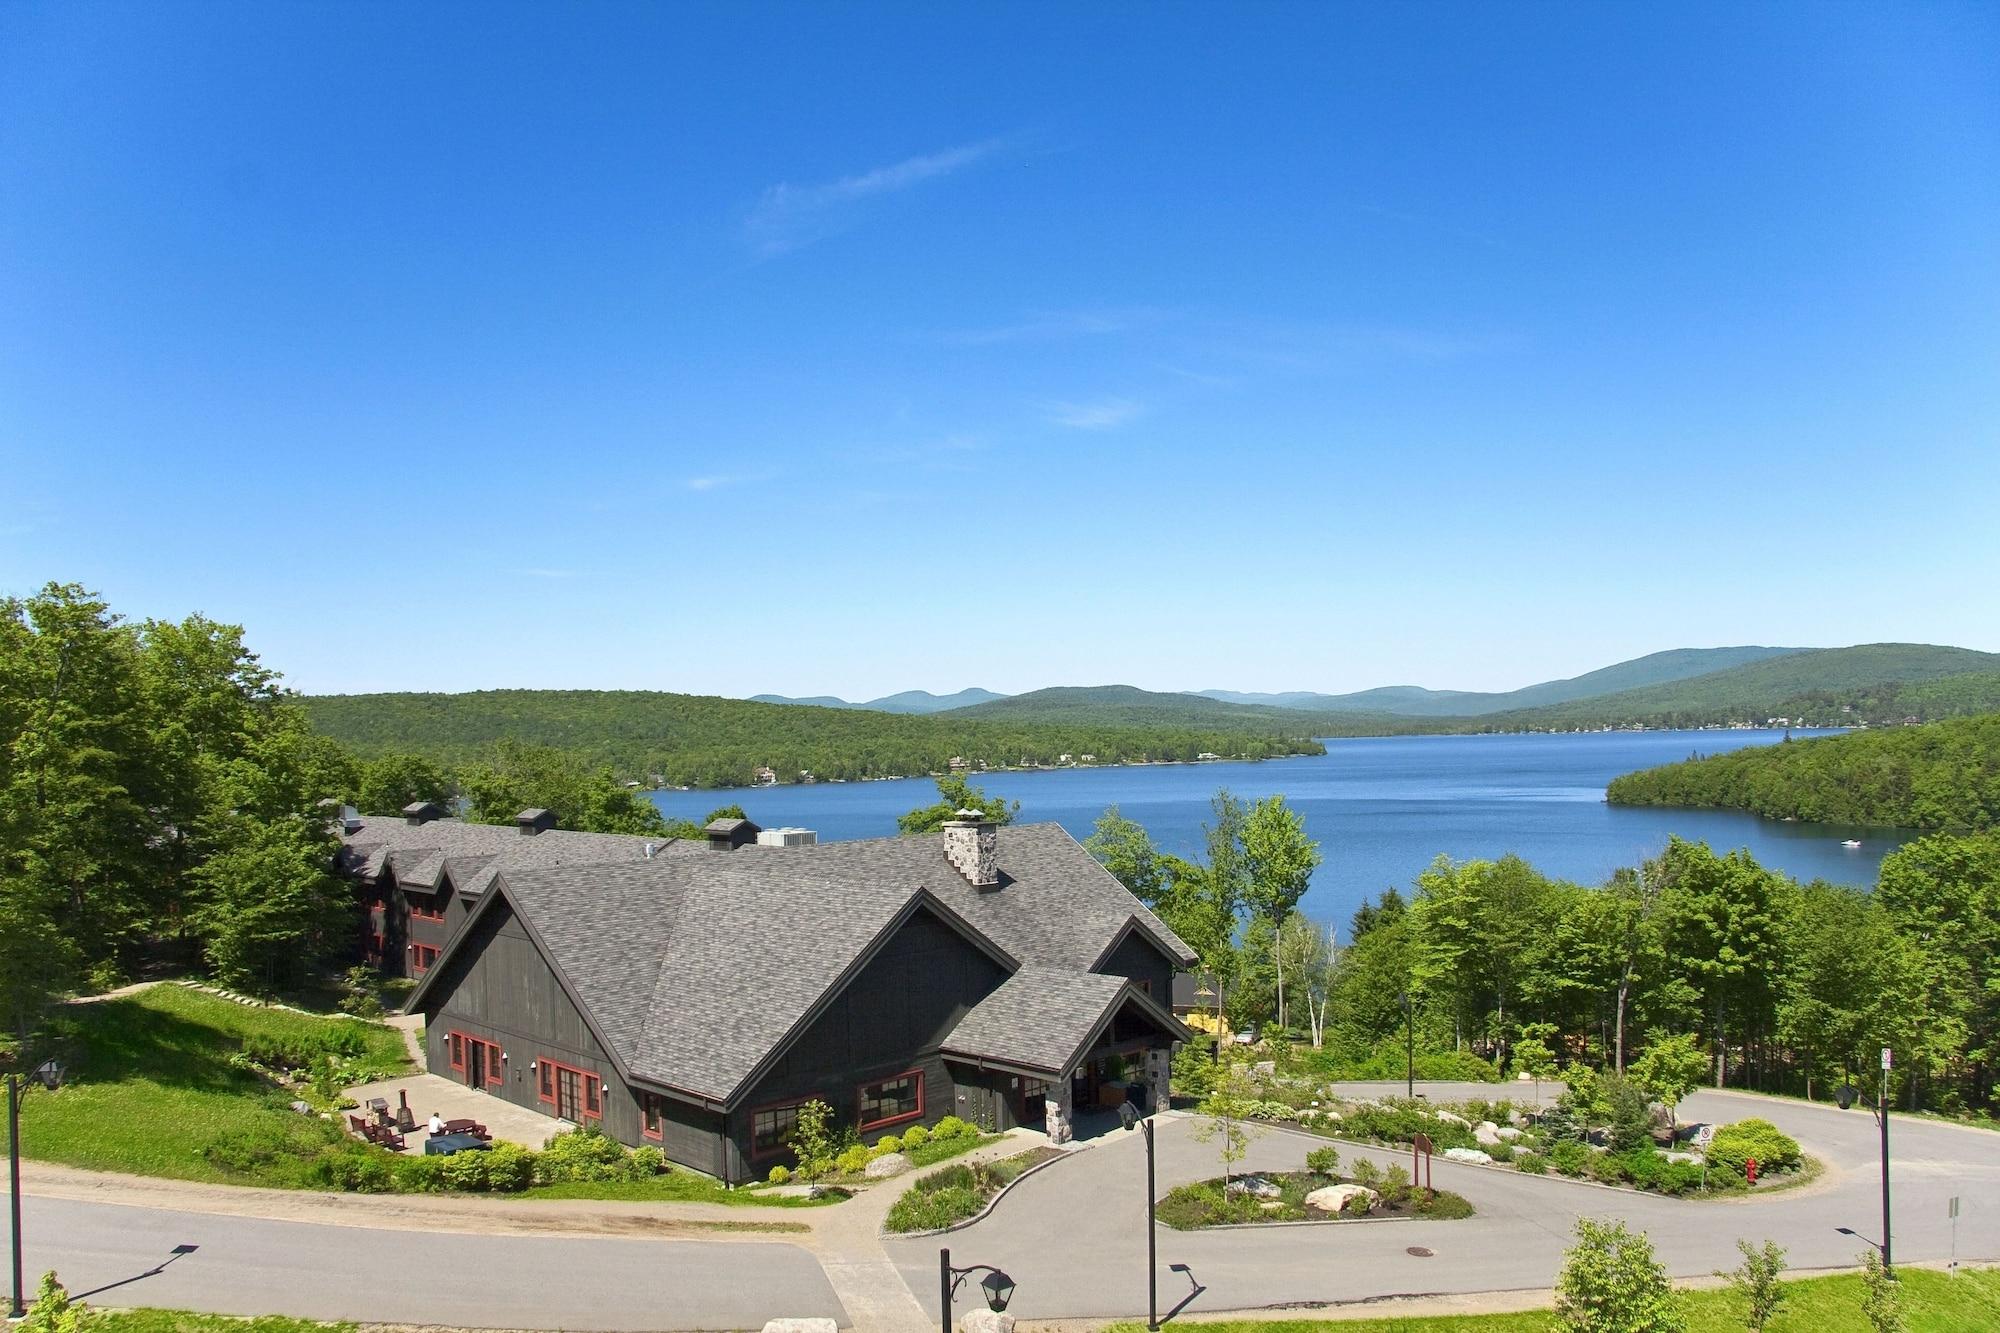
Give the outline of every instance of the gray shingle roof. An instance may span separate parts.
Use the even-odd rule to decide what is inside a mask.
[[[1128,983],[1124,977],[1030,964],[1023,967],[966,1014],[943,1045],[946,1052],[1057,1074],[1067,1069],[1125,993]]]
[[[378,876],[386,866],[394,870],[399,885],[435,889],[445,873],[461,894],[482,895],[500,869],[644,861],[649,843],[656,858],[707,852],[705,842],[630,835],[600,834],[553,829],[525,837],[514,824],[488,825],[441,818],[415,826],[402,819],[371,817],[358,820],[359,827],[344,836],[339,864],[346,872],[367,877]]]
[[[544,869],[501,864],[496,874],[511,900],[543,941],[625,1067],[640,1078],[726,1103],[915,902],[933,901],[1014,963],[1072,974],[1060,985],[1064,994],[1121,987],[1120,979],[1086,976],[1135,919],[1184,964],[1193,953],[1057,824],[1002,827],[997,838],[1002,887],[982,891],[969,884],[945,859],[940,835],[667,856],[610,866],[574,864]],[[1067,1009],[1048,1013],[1054,1044],[1075,1027]]]

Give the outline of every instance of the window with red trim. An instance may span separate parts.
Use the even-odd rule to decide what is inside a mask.
[[[586,1074],[584,1078],[584,1101],[583,1112],[586,1117],[601,1117],[601,1084],[597,1076]]]
[[[598,1076],[544,1057],[538,1062],[537,1085],[539,1098],[554,1105],[556,1116],[577,1121],[600,1120],[603,1112],[602,1081]]]
[[[540,1101],[553,1103],[555,1099],[555,1067],[552,1062],[544,1059],[538,1062],[538,1096]]]
[[[449,1036],[450,1067],[455,1071],[464,1072],[466,1068],[465,1036],[453,1031]]]
[[[420,976],[436,963],[440,955],[440,951],[438,947],[422,944],[416,944],[411,947],[413,971]]]
[[[647,1138],[657,1140],[662,1139],[664,1115],[663,1099],[655,1094],[641,1092],[639,1098],[642,1120],[642,1135]]]
[[[788,1149],[802,1103],[794,1103],[755,1109],[751,1115],[751,1155],[754,1160],[782,1153]]]
[[[921,1116],[923,1112],[923,1076],[921,1071],[911,1070],[885,1080],[863,1085],[858,1090],[857,1129],[863,1131],[899,1121]]]

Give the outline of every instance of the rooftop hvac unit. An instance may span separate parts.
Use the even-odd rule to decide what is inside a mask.
[[[761,830],[756,837],[759,846],[790,847],[811,846],[816,845],[817,839],[816,832],[809,829],[794,827]]]

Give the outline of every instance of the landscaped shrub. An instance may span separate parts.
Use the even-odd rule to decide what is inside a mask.
[[[1579,1176],[1585,1173],[1588,1163],[1594,1155],[1586,1145],[1574,1140],[1562,1140],[1552,1146],[1549,1155],[1550,1162],[1558,1172],[1566,1176]]]
[[[767,1177],[768,1183],[775,1185],[783,1185],[789,1182],[792,1172],[785,1166],[781,1164],[772,1167]]]
[[[871,1152],[866,1146],[856,1145],[843,1150],[834,1160],[834,1169],[841,1174],[859,1174],[865,1169],[871,1159]]]
[[[1411,1177],[1408,1169],[1399,1163],[1392,1163],[1382,1171],[1378,1188],[1382,1201],[1392,1204],[1405,1202],[1411,1194]]]
[[[955,1115],[947,1115],[940,1120],[931,1132],[934,1139],[947,1139],[971,1136],[978,1132],[976,1128]]]
[[[1350,1177],[1353,1182],[1364,1187],[1379,1190],[1382,1178],[1381,1169],[1374,1161],[1366,1158],[1358,1158],[1350,1167]]]
[[[1715,1133],[1707,1149],[1707,1157],[1712,1164],[1724,1166],[1740,1178],[1746,1175],[1746,1161],[1754,1159],[1758,1164],[1760,1174],[1796,1170],[1802,1162],[1798,1143],[1767,1120],[1753,1118],[1721,1126]]]
[[[1614,1153],[1628,1152],[1650,1143],[1652,1119],[1646,1094],[1634,1081],[1616,1072],[1606,1072],[1598,1078],[1597,1098],[1607,1113],[1607,1123],[1611,1133],[1611,1147]]]
[[[1592,1180],[1599,1183],[1616,1185],[1625,1183],[1629,1179],[1624,1158],[1618,1154],[1606,1152],[1589,1154],[1584,1164],[1584,1172]]]
[[[1468,1126],[1438,1118],[1427,1111],[1405,1103],[1388,1105],[1359,1105],[1344,1113],[1338,1129],[1343,1136],[1393,1143],[1410,1143],[1420,1131],[1430,1137],[1437,1153],[1455,1147],[1478,1147],[1472,1130]]]
[[[496,1192],[518,1192],[532,1186],[536,1161],[535,1154],[521,1145],[509,1142],[495,1142],[490,1150],[484,1152],[464,1153],[453,1155],[483,1157],[485,1161],[486,1188]],[[658,1153],[658,1148],[642,1150]]]
[[[902,1140],[892,1133],[881,1137],[873,1147],[873,1152],[878,1156],[901,1151],[903,1144]]]
[[[902,1134],[901,1149],[906,1151],[921,1147],[930,1139],[930,1132],[920,1124],[911,1127]]]
[[[1170,1086],[1173,1095],[1195,1099],[1204,1098],[1214,1090],[1216,1069],[1211,1042],[1199,1039],[1184,1044],[1173,1053],[1170,1069]]]
[[[1305,1158],[1307,1169],[1321,1175],[1330,1176],[1337,1176],[1340,1155],[1337,1149],[1330,1146],[1310,1150]]]
[[[1508,1162],[1514,1159],[1516,1149],[1513,1144],[1505,1142],[1487,1145],[1483,1148],[1495,1162]]]
[[[583,1127],[552,1136],[542,1152],[534,1156],[534,1184],[644,1180],[660,1173],[664,1166],[664,1159],[657,1148],[627,1149],[595,1128]]]
[[[1558,1105],[1543,1110],[1536,1123],[1538,1129],[1551,1143],[1567,1141],[1583,1141],[1584,1129],[1577,1115],[1568,1106]]]
[[[382,1151],[358,1142],[350,1141],[329,1149],[311,1161],[307,1175],[308,1182],[324,1188],[367,1194],[396,1192],[398,1185],[394,1168],[397,1159]]]
[[[947,1167],[918,1178],[891,1207],[884,1224],[887,1230],[898,1233],[939,1229],[973,1216],[1003,1184],[1001,1175],[985,1165],[971,1166],[961,1164]]]
[[[1522,1172],[1534,1175],[1545,1175],[1549,1169],[1549,1159],[1543,1155],[1526,1152],[1518,1153],[1514,1160],[1517,1169]]]

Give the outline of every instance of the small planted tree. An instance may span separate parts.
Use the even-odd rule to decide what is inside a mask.
[[[1513,1047],[1513,1064],[1517,1074],[1526,1074],[1534,1082],[1535,1102],[1538,1107],[1540,1082],[1555,1076],[1556,1066],[1554,1054],[1548,1043],[1557,1031],[1556,1026],[1547,1022],[1522,1025],[1520,1037]]]
[[[813,1099],[800,1106],[789,1141],[798,1162],[798,1174],[808,1180],[823,1175],[831,1164],[833,1152],[831,1125],[832,1109],[823,1100]]]
[[[1575,1226],[1576,1244],[1567,1253],[1556,1287],[1556,1322],[1563,1333],[1683,1333],[1686,1323],[1679,1303],[1646,1235],[1629,1231],[1622,1222],[1604,1222],[1582,1217]]]
[[[85,1327],[88,1310],[83,1303],[72,1298],[52,1270],[43,1275],[35,1301],[28,1309],[20,1327],[32,1333],[78,1333]]]
[[[1906,1326],[1901,1309],[1899,1287],[1894,1275],[1883,1263],[1879,1251],[1871,1246],[1862,1253],[1863,1281],[1864,1285],[1862,1307],[1864,1317],[1873,1333],[1905,1333]]]
[[[1230,1062],[1217,1067],[1214,1087],[1200,1105],[1201,1120],[1193,1131],[1200,1142],[1216,1142],[1223,1169],[1224,1192],[1226,1196],[1234,1169],[1246,1155],[1254,1136],[1262,1131],[1250,1118],[1250,1112],[1258,1100],[1255,1087],[1241,1064]]]
[[[1709,1059],[1693,1034],[1654,1034],[1649,1037],[1646,1049],[1628,1068],[1628,1074],[1650,1098],[1660,1102],[1668,1111],[1671,1123],[1678,1124],[1674,1115],[1678,1102],[1702,1083],[1709,1066]]]
[[[1745,1327],[1753,1333],[1761,1333],[1785,1300],[1781,1276],[1786,1267],[1785,1250],[1767,1239],[1761,1246],[1754,1246],[1746,1240],[1738,1240],[1742,1261],[1737,1268],[1726,1274],[1718,1273],[1728,1279],[1730,1287],[1746,1304]]]

